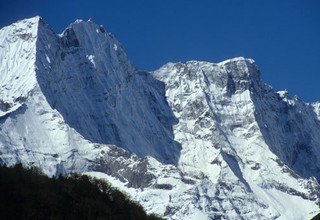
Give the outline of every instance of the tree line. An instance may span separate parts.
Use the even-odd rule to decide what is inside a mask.
[[[140,205],[130,200],[128,196],[116,189],[106,182],[83,175],[74,174],[69,177],[60,176],[56,178],[50,178],[42,173],[38,168],[25,168],[20,164],[13,167],[0,166],[0,219],[47,219],[58,220],[62,219],[71,220],[92,220],[101,219],[128,220],[132,219],[147,220],[157,220],[162,218],[155,215],[148,215]]]

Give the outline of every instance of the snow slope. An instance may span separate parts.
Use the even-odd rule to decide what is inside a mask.
[[[183,63],[169,63],[151,73],[137,70],[131,64],[119,42],[101,26],[89,21],[76,20],[59,36],[39,17],[20,21],[0,30],[0,163],[10,165],[21,163],[27,166],[38,166],[48,175],[67,174],[73,172],[83,173],[105,179],[128,193],[149,212],[157,213],[169,219],[306,219],[319,209],[316,204],[319,198],[320,158],[320,138],[319,103],[309,104],[289,96],[287,92],[276,92],[260,80],[260,73],[254,61],[240,57],[217,63],[194,61]]]

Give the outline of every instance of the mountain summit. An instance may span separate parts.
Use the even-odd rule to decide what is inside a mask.
[[[76,20],[61,34],[56,34],[39,16],[17,22],[0,30],[0,163],[7,165],[21,163],[27,166],[37,166],[50,176],[77,172],[105,179],[129,194],[135,200],[141,203],[148,212],[156,213],[169,219],[305,219],[311,216],[318,210],[320,169],[320,118],[319,103],[309,104],[289,96],[287,92],[277,92],[261,81],[259,69],[253,60],[240,57],[217,63],[190,61],[186,63],[169,63],[154,72],[140,71],[133,67],[120,43],[102,27],[91,21]]]

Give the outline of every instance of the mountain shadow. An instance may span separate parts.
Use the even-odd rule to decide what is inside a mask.
[[[301,177],[308,178],[313,176],[320,180],[320,170],[319,161],[317,158],[317,152],[319,152],[320,136],[319,138],[320,126],[320,122],[311,106],[304,103],[297,99],[292,99],[296,104],[289,104],[289,102],[284,101],[282,97],[271,89],[264,86],[265,91],[257,93],[253,93],[252,97],[255,108],[255,115],[258,125],[266,143],[272,152],[278,156],[281,161],[277,161],[280,167],[286,165],[289,169],[283,168],[294,176],[297,176],[291,171],[293,171]]]
[[[65,122],[88,140],[97,143],[116,145],[136,154],[140,157],[151,156],[163,163],[177,164],[180,155],[181,145],[175,141],[172,127],[177,124],[177,120],[167,102],[165,95],[165,85],[152,77],[149,73],[135,70],[128,60],[122,47],[111,35],[101,31],[101,27],[91,22],[82,22],[71,25],[60,37],[44,25],[40,25],[37,46],[37,78],[40,88],[51,108],[56,109],[63,117]]]

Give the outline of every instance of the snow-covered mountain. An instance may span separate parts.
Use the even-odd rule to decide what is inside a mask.
[[[59,36],[38,16],[15,23],[0,30],[0,163],[10,165],[21,163],[27,166],[38,166],[48,175],[68,174],[74,171],[106,179],[128,193],[149,212],[157,213],[169,219],[307,219],[318,210],[317,204],[320,194],[319,180],[320,174],[320,103],[309,104],[289,95],[286,91],[277,92],[261,81],[259,71],[254,61],[240,57],[217,63],[194,61],[183,63],[169,63],[151,73],[135,69],[127,57],[121,44],[102,27],[91,21],[76,20]]]

